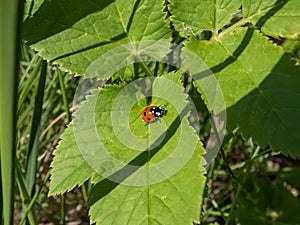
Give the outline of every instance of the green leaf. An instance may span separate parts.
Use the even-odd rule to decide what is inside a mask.
[[[97,178],[98,182],[93,188],[90,201],[91,207],[91,221],[100,224],[188,224],[198,220],[200,210],[199,205],[205,181],[204,172],[201,163],[204,150],[193,130],[189,125],[188,118],[189,107],[180,82],[178,75],[172,73],[159,78],[139,80],[134,84],[123,87],[117,86],[107,86],[104,90],[98,91],[98,96],[95,108],[95,120],[96,128],[102,144],[96,147],[90,137],[87,141],[90,145],[85,144],[84,156],[95,169],[107,178]],[[152,84],[152,105],[167,103],[166,107],[169,112],[161,120],[147,126],[141,119],[141,112],[146,105],[141,90],[143,82]],[[77,133],[79,138],[84,133],[91,137],[93,132],[82,127],[77,129],[83,133]],[[87,118],[92,117],[86,114],[81,116],[81,124],[88,124]],[[104,151],[109,152],[110,158]],[[120,163],[125,161],[128,165]],[[93,92],[96,97],[97,92]],[[94,149],[94,153],[90,153]]]
[[[83,75],[88,67],[103,54],[112,49],[122,46],[122,45],[139,41],[156,40],[169,40],[171,33],[166,23],[164,23],[163,5],[160,0],[143,0],[133,1],[121,0],[111,1],[107,0],[101,1],[76,1],[71,4],[66,0],[45,0],[34,13],[32,16],[27,17],[24,23],[23,36],[39,54],[48,60],[61,65],[64,68],[79,75]],[[96,74],[103,78],[107,78],[108,75]],[[147,44],[151,46],[153,42]]]
[[[204,41],[194,40],[187,43],[185,51],[191,51],[195,53],[207,63],[216,76],[223,92],[227,107],[228,123],[229,127],[233,129],[238,126],[240,130],[246,138],[253,137],[255,142],[262,146],[269,146],[276,151],[281,151],[285,154],[300,157],[300,153],[298,147],[300,144],[300,120],[299,116],[300,108],[300,101],[298,101],[300,94],[300,68],[295,66],[295,62],[291,60],[291,55],[283,52],[281,48],[273,44],[259,33],[250,29],[241,28],[232,33],[224,36],[217,41]],[[193,77],[201,81],[202,77],[201,73]]]
[[[243,15],[244,19],[251,22],[259,27],[266,34],[272,36],[276,38],[280,37],[291,38],[297,38],[300,34],[300,2],[297,0],[285,0],[277,1],[279,0],[259,1],[243,0]]]
[[[200,211],[200,204],[205,181],[202,156],[204,150],[193,129],[189,124],[188,118],[191,108],[177,74],[172,73],[161,77],[140,79],[125,86],[108,85],[103,89],[95,89],[76,113],[72,126],[68,127],[62,136],[62,140],[55,152],[50,190],[50,194],[60,193],[80,184],[96,171],[100,180],[93,189],[90,202],[91,206],[91,221],[103,224],[112,224],[111,220],[117,219],[118,223],[125,224],[151,224],[155,223],[166,224],[190,224],[198,219]],[[168,112],[161,120],[147,126],[141,118],[141,113],[146,106],[144,87],[151,88],[152,105],[164,105]]]
[[[170,5],[169,9],[172,14],[171,19],[175,27],[181,34],[185,36],[193,32],[196,34],[203,30],[213,30],[216,35],[218,30],[227,24],[230,20],[234,14],[238,12],[241,5],[240,1],[224,0],[215,1],[209,0],[202,0],[201,3],[199,1],[181,0],[170,0]]]

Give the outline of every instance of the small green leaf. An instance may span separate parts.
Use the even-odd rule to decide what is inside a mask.
[[[193,32],[196,34],[203,30],[213,30],[216,35],[218,30],[227,24],[235,13],[237,13],[241,4],[239,1],[225,0],[214,1],[208,0],[197,1],[183,0],[170,0],[170,10],[172,14],[171,19],[176,29],[184,36]]]
[[[107,0],[101,1],[78,1],[70,3],[68,0],[45,0],[34,14],[26,18],[23,29],[23,36],[39,54],[48,60],[61,65],[64,68],[79,75],[83,75],[88,67],[103,54],[110,50],[132,42],[152,40],[162,40],[169,41],[171,33],[167,25],[164,21],[163,5],[160,0],[121,0],[111,1]],[[96,74],[103,78],[107,78],[107,74]],[[148,45],[153,45],[151,41]]]
[[[200,58],[204,60],[215,74],[223,93],[227,105],[228,125],[232,128],[238,127],[245,137],[253,137],[255,142],[262,146],[270,146],[276,151],[281,151],[286,154],[294,156],[300,157],[300,153],[298,147],[300,144],[300,122],[299,115],[300,103],[298,100],[300,96],[300,68],[295,66],[295,62],[291,60],[291,55],[284,53],[280,47],[274,45],[259,33],[250,29],[239,29],[234,33],[228,34],[218,41],[204,41],[194,40],[188,43],[186,51],[191,51],[196,53]],[[201,73],[193,77],[196,79],[201,78]]]

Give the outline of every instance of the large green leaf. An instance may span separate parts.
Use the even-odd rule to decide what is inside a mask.
[[[59,64],[66,69],[79,75],[83,75],[90,64],[103,54],[111,49],[115,48],[127,43],[150,40],[169,40],[171,33],[166,23],[164,23],[163,5],[160,0],[120,0],[112,1],[108,0],[80,1],[76,1],[71,3],[67,0],[45,0],[34,13],[32,16],[27,17],[24,23],[24,29],[23,36],[33,48],[40,52],[38,53],[48,60]],[[153,45],[151,41],[148,45]]]
[[[291,60],[291,55],[284,53],[280,47],[276,46],[258,32],[245,28],[241,28],[232,33],[227,35],[216,41],[204,41],[194,40],[186,44],[186,51],[191,51],[195,53],[207,63],[216,76],[223,92],[227,107],[228,123],[231,128],[238,126],[245,137],[253,137],[255,142],[263,146],[271,146],[274,150],[281,151],[286,154],[300,157],[299,144],[300,146],[300,120],[299,116],[300,110],[300,101],[298,100],[300,96],[300,68],[295,66],[295,62]],[[201,73],[193,77],[196,79],[201,79]]]
[[[191,34],[191,30],[192,31],[197,34],[201,31],[206,29],[211,30],[217,35],[218,30],[227,24],[235,13],[237,13],[241,5],[240,1],[224,0],[219,0],[215,1],[209,0],[196,1],[184,0],[170,0],[170,10],[172,14],[171,19],[175,26],[177,30],[181,32],[183,35],[187,34]]]
[[[91,220],[100,224],[122,224],[189,224],[199,219],[201,198],[205,180],[202,155],[204,150],[199,139],[195,134],[193,128],[189,126],[188,116],[191,108],[181,84],[179,75],[172,73],[158,78],[148,78],[140,79],[125,86],[108,85],[103,89],[94,90],[92,94],[76,113],[72,126],[68,127],[55,153],[55,157],[52,165],[51,194],[59,193],[67,190],[75,185],[81,183],[95,172],[99,174],[98,181],[91,194]],[[147,126],[141,118],[141,113],[146,106],[144,87],[151,88],[152,105],[164,105],[169,112],[161,120]]]

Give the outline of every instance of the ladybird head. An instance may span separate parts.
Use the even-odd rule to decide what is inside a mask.
[[[162,107],[159,106],[159,107],[154,108],[154,113],[155,117],[161,118],[162,117],[167,114],[168,111]]]

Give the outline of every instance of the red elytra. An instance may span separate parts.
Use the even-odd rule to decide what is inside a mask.
[[[143,110],[142,115],[142,117],[145,123],[151,123],[157,121],[157,120],[167,114],[167,110],[162,107],[158,106],[148,106]]]

